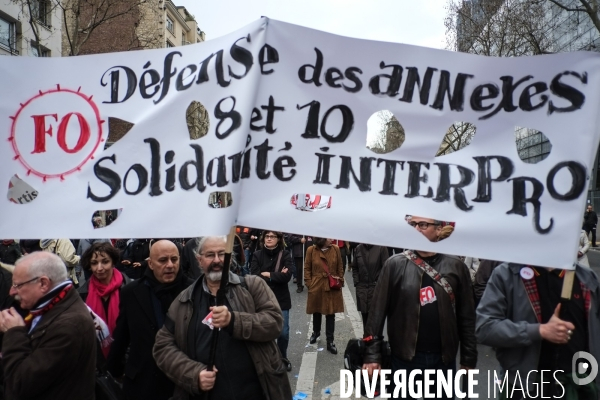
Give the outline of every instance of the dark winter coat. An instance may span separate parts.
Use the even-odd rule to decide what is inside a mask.
[[[199,238],[192,238],[188,240],[183,248],[181,260],[181,268],[186,276],[193,280],[197,279],[201,274],[199,263],[196,257],[196,249],[199,243]]]
[[[12,240],[8,240],[0,242],[0,261],[10,265],[14,265],[17,260],[22,256],[20,245]]]
[[[352,265],[352,272],[355,288],[356,286],[357,307],[359,312],[364,313],[368,313],[375,286],[379,277],[380,272],[385,262],[389,258],[387,248],[380,246],[364,244],[360,244],[355,250]]]
[[[287,310],[291,309],[291,300],[288,285],[294,269],[294,263],[289,251],[285,250],[281,250],[281,245],[278,245],[275,249],[271,250],[264,248],[255,252],[251,262],[251,274],[262,277],[266,282],[273,292],[279,303],[281,310]],[[280,252],[283,251],[278,272],[274,272]],[[263,272],[270,272],[270,278],[263,277],[261,274]],[[288,271],[285,273],[281,272],[285,267]]]
[[[96,356],[96,335],[93,320],[87,308],[75,290],[71,289],[66,296],[44,315],[29,335],[27,327],[15,327],[8,330],[4,335],[2,347],[2,361],[5,373],[5,394],[7,399],[16,400],[69,399],[94,400]]]
[[[292,249],[292,254],[294,258],[301,258],[304,256],[305,250],[309,245],[308,243],[302,243],[301,240],[303,236],[301,235],[288,235],[288,242],[291,243]]]
[[[137,239],[129,245],[123,258],[123,261],[129,261],[130,265],[122,264],[121,272],[123,272],[133,279],[137,279],[142,276],[147,267],[147,259],[150,254],[150,239]],[[132,267],[135,262],[141,263],[141,267]]]
[[[113,335],[114,341],[111,346],[107,367],[113,376],[118,377],[123,376],[123,389],[129,399],[143,399],[166,400],[173,395],[174,385],[157,366],[152,355],[156,334],[161,327],[157,323],[150,286],[145,283],[148,277],[144,276],[140,279],[132,282],[121,289],[119,315]],[[179,290],[184,290],[192,281],[184,276]],[[124,361],[126,352],[128,356],[125,364]]]
[[[343,269],[341,256],[339,248],[333,244],[325,253],[314,244],[308,249],[305,260],[304,271],[304,280],[308,290],[307,309],[306,314],[320,313],[326,315],[330,315],[344,311],[344,306],[342,292],[341,290],[330,290],[328,276],[323,266],[323,262],[326,262],[331,275],[339,277],[343,280]]]
[[[586,211],[584,214],[584,226],[593,227],[597,225],[598,219],[596,212],[592,210],[593,211]]]

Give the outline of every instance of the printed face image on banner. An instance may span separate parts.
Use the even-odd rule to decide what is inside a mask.
[[[584,210],[589,173],[599,142],[597,119],[600,102],[600,59],[598,54],[581,52],[530,57],[492,58],[399,44],[348,38],[263,18],[228,35],[192,46],[64,58],[4,57],[0,63],[2,88],[12,95],[0,97],[0,123],[5,137],[0,142],[0,185],[8,191],[0,208],[0,234],[4,237],[187,237],[227,233],[232,224],[402,248],[572,269]],[[534,136],[545,143],[547,155],[532,160],[522,156],[527,139]],[[95,230],[90,218],[97,210],[119,210],[118,221]]]

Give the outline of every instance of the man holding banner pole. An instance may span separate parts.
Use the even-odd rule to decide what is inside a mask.
[[[598,278],[594,272],[577,264],[574,271],[570,271],[509,263],[503,263],[494,269],[477,310],[476,336],[480,343],[495,347],[498,360],[506,373],[502,379],[501,399],[511,399],[551,397],[569,400],[597,400],[599,391],[598,362],[600,358],[600,287]]]
[[[288,376],[275,341],[280,334],[283,324],[283,316],[275,296],[262,277],[249,275],[244,278],[229,272],[228,293],[223,306],[214,306],[224,269],[226,237],[205,236],[201,239],[197,251],[197,257],[203,274],[172,303],[163,327],[157,334],[153,353],[158,366],[176,385],[174,399],[199,399],[210,390],[212,400],[241,398],[249,400],[278,399],[288,399],[292,397]],[[221,329],[213,371],[208,368],[213,329]]]

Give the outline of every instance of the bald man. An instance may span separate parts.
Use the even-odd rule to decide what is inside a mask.
[[[171,303],[181,291],[191,284],[192,280],[185,276],[180,269],[180,256],[177,246],[169,240],[159,240],[151,246],[148,267],[141,278],[125,286],[121,291],[120,311],[115,330],[113,334],[114,339],[108,359],[108,370],[116,377],[123,377],[123,389],[128,399],[146,399],[167,400],[173,395],[174,385],[158,368],[152,356],[152,350],[157,332],[163,325],[166,314]],[[125,361],[125,354],[129,346],[129,356]]]

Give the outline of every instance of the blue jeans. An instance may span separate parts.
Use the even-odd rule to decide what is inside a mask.
[[[242,276],[244,276],[250,274],[250,268],[251,260],[250,258],[251,254],[250,249],[244,249],[244,254],[246,262],[245,263],[242,267]]]
[[[453,378],[456,371],[456,363],[454,360],[446,364],[443,362],[441,353],[433,353],[417,352],[411,361],[405,361],[400,359],[393,355],[392,356],[392,369],[394,373],[398,370],[406,370],[407,381],[409,375],[412,370],[418,369],[422,371],[426,369],[431,369],[442,370],[445,374],[447,370],[453,370],[452,374]],[[454,397],[446,397],[444,392],[442,389],[442,397],[436,397],[436,399],[454,399]],[[420,381],[423,386],[423,375],[419,375],[420,379],[415,379],[415,382]],[[437,392],[437,388],[435,384],[430,391],[431,393]],[[407,399],[413,399],[407,392]]]
[[[283,316],[283,327],[282,331],[280,335],[277,339],[277,344],[279,348],[283,358],[287,358],[287,350],[289,342],[289,310],[282,310]]]

